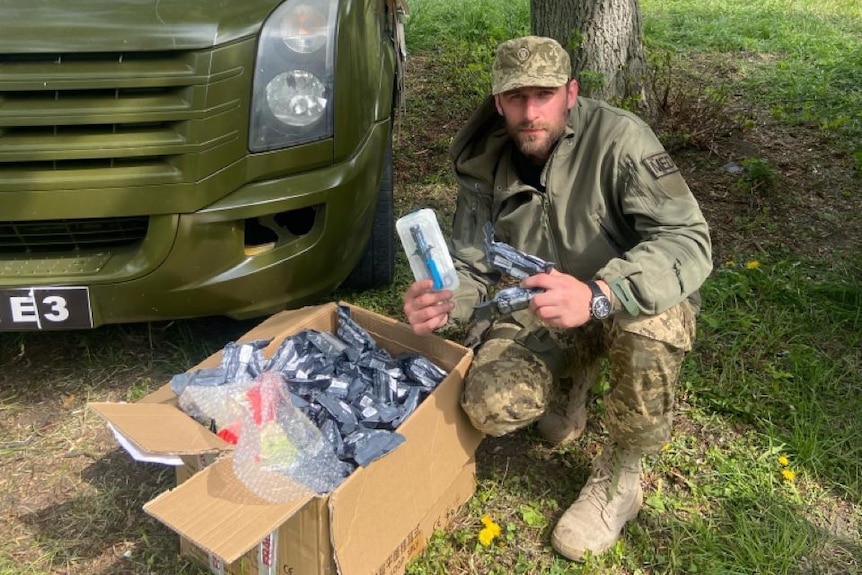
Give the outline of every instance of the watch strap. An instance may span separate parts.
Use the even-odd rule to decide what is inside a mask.
[[[589,308],[590,318],[601,320],[605,319],[612,313],[610,297],[609,299],[598,285],[596,281],[591,280],[586,283],[592,292],[592,296],[589,303]],[[607,314],[600,316],[595,314],[596,304],[602,300],[606,303],[608,312]]]
[[[604,293],[598,285],[596,281],[592,280],[585,282],[590,289],[592,293],[592,298],[602,297],[606,297]]]

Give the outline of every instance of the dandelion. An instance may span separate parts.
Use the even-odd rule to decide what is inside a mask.
[[[788,467],[789,465],[789,458],[783,455],[778,458],[778,463],[783,467]]]
[[[753,260],[746,263],[746,268],[750,270],[758,269],[761,265],[760,261],[754,260]]]
[[[479,533],[478,538],[479,542],[486,547],[490,546],[494,538],[493,534],[486,528],[483,528]]]
[[[729,268],[735,267],[736,264],[734,260],[727,260],[724,265]]]
[[[796,475],[795,472],[789,469],[783,469],[781,473],[782,473],[782,475],[786,481],[791,482],[794,480]]]
[[[480,531],[478,537],[479,542],[484,546],[489,546],[495,538],[499,536],[501,532],[501,528],[497,523],[493,521],[489,515],[484,515],[481,519],[481,521],[484,526]]]
[[[497,523],[493,521],[489,515],[484,515],[481,519],[481,521],[485,527],[493,532],[495,536],[499,536],[501,532],[501,528]]]

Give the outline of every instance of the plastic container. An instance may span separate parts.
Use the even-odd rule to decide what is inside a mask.
[[[412,272],[416,281],[427,278],[434,280],[434,289],[439,290],[444,288],[454,290],[459,286],[459,280],[456,271],[434,211],[428,208],[423,208],[402,217],[396,221],[396,228],[403,247],[407,255]]]

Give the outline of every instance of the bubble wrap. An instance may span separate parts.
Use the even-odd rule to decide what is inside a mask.
[[[275,502],[287,502],[309,491],[325,493],[333,489],[343,480],[347,471],[320,430],[300,411],[292,405],[281,376],[274,372],[263,372],[243,394],[232,396],[238,410],[242,412],[242,425],[238,444],[233,456],[234,472],[250,491],[267,500]]]
[[[251,380],[217,386],[191,385],[186,386],[178,399],[178,405],[181,410],[207,427],[214,427],[220,429],[228,427],[241,419],[242,413],[234,398],[243,394],[252,384]]]

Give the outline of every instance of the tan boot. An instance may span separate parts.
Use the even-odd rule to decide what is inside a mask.
[[[572,442],[578,439],[584,431],[587,421],[587,414],[586,405],[588,394],[598,378],[599,374],[599,364],[595,363],[576,375],[571,377],[571,387],[567,397],[559,404],[551,406],[546,414],[542,416],[537,423],[537,430],[545,440],[555,445],[559,445]]]
[[[641,454],[609,446],[594,460],[592,472],[575,503],[568,508],[555,527],[551,540],[554,549],[565,557],[574,560],[581,560],[588,550],[595,555],[602,553],[617,541],[625,523],[636,517],[642,505],[643,495],[641,484]]]

